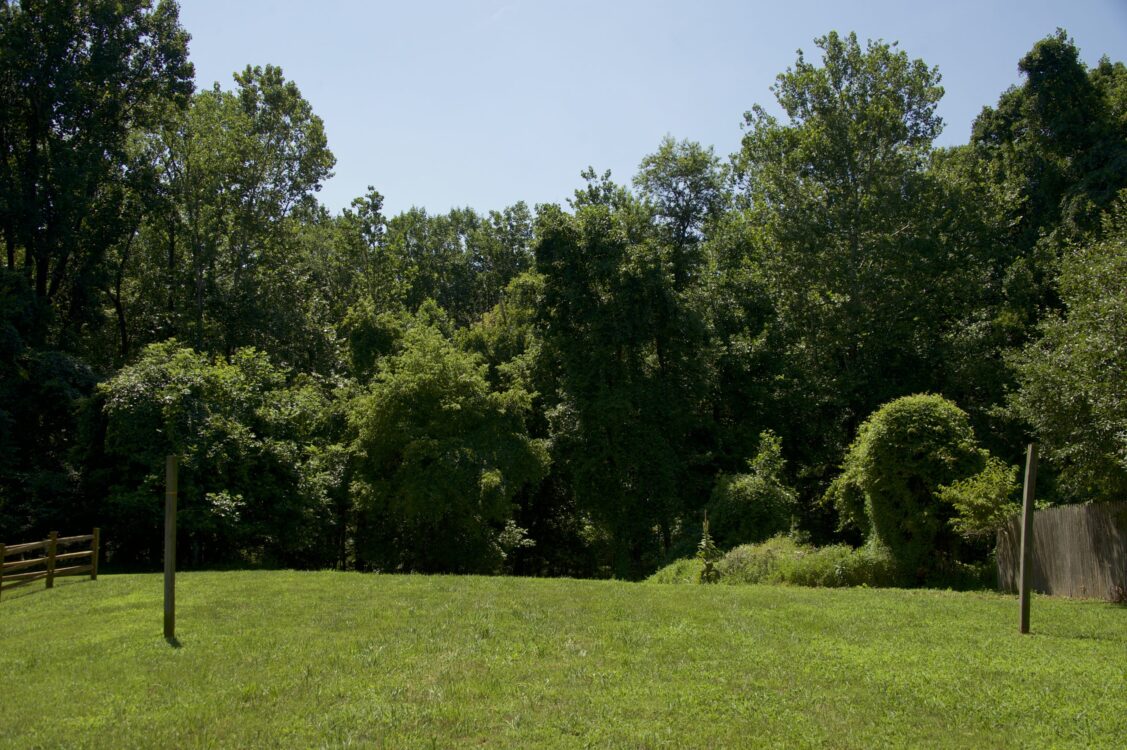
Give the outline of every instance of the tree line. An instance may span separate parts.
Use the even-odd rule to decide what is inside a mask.
[[[568,204],[384,215],[382,196],[372,188],[335,215],[316,200],[335,163],[320,119],[278,66],[246,67],[226,89],[197,90],[174,2],[0,0],[0,227],[7,252],[0,290],[0,539],[18,539],[52,528],[103,526],[110,563],[144,567],[159,562],[163,455],[181,454],[181,547],[192,565],[252,564],[394,570],[638,577],[696,548],[706,509],[715,541],[725,547],[789,531],[818,543],[873,541],[886,520],[880,495],[899,482],[924,502],[910,561],[982,557],[984,535],[1011,504],[1022,445],[1035,438],[1048,458],[1040,495],[1054,503],[1127,497],[1127,68],[1105,58],[1089,69],[1064,30],[1042,39],[1019,62],[1023,80],[978,115],[968,144],[938,149],[940,73],[891,44],[830,32],[776,78],[780,118],[755,105],[745,116],[741,149],[725,159],[701,144],[666,137],[626,185],[588,168]],[[908,470],[894,458],[933,443],[941,465]]]

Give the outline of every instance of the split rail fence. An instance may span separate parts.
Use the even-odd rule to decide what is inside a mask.
[[[91,534],[63,537],[58,537],[57,532],[50,532],[49,539],[7,546],[0,543],[0,596],[7,590],[32,583],[39,580],[45,580],[46,589],[53,588],[56,578],[89,573],[91,580],[97,580],[100,534],[100,530],[96,527]],[[86,544],[86,549],[60,552],[60,548],[69,548]],[[39,557],[27,557],[33,553],[41,553]],[[9,557],[19,558],[8,562]]]

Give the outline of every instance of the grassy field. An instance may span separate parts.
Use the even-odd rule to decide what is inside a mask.
[[[1012,597],[931,591],[678,586],[584,581],[280,572],[183,573],[179,578],[178,648],[161,639],[162,583],[157,575],[104,576],[97,582],[67,580],[51,591],[25,589],[0,601],[0,748],[363,747],[859,747],[890,746],[969,747],[1127,747],[1127,607],[1038,597],[1033,608],[1034,635],[1017,635],[1017,603]]]

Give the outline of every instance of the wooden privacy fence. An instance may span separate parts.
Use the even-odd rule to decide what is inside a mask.
[[[1127,502],[1064,506],[1034,512],[1032,586],[1035,591],[1046,594],[1123,601],[1127,595]],[[1021,534],[1019,515],[1014,517],[998,532],[996,556],[999,586],[1002,591],[1016,592],[1018,588]]]
[[[0,597],[7,590],[45,579],[47,588],[52,588],[57,577],[89,573],[92,581],[97,579],[100,531],[97,527],[92,534],[58,538],[57,532],[51,532],[48,539],[39,541],[7,546],[0,544]],[[89,548],[59,553],[60,547],[70,547],[87,544]],[[31,553],[38,553],[42,550],[42,557],[27,557]],[[7,558],[13,556],[20,558],[9,562]]]

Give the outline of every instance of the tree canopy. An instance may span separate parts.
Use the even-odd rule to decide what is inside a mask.
[[[6,249],[0,276],[0,540],[9,541],[63,527],[103,525],[110,565],[150,567],[159,561],[160,470],[166,453],[183,456],[181,546],[191,563],[639,578],[672,559],[692,556],[703,538],[727,548],[785,532],[806,545],[870,544],[864,553],[912,584],[987,559],[983,540],[1013,508],[1015,465],[1029,439],[1044,446],[1042,498],[1050,503],[1121,499],[1127,489],[1127,322],[1127,67],[1106,57],[1090,69],[1063,30],[1037,41],[1018,63],[1023,79],[981,112],[967,144],[938,148],[941,73],[893,43],[830,31],[777,77],[773,90],[781,116],[749,101],[737,154],[667,135],[625,180],[589,167],[566,204],[388,213],[375,185],[335,215],[317,200],[335,165],[323,120],[277,65],[247,65],[224,86],[194,92],[185,34],[174,2],[0,0],[0,229]]]

